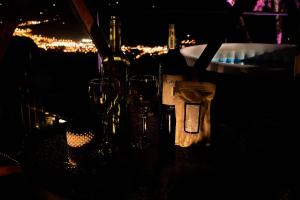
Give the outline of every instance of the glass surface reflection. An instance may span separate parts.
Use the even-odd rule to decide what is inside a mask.
[[[91,104],[94,110],[95,111],[99,114],[108,114],[111,110],[113,107],[118,97],[118,90],[120,86],[119,85],[118,81],[114,79],[102,78],[98,78],[100,79],[92,79],[89,84],[89,95]]]
[[[116,149],[115,141],[115,136],[120,125],[120,105],[119,101],[120,97],[119,93],[120,89],[120,84],[118,80],[110,78],[97,78],[90,81],[88,91],[93,113],[95,113],[96,119],[96,125],[95,129],[96,133],[99,137],[99,141],[98,148],[97,152],[99,157],[105,158],[110,157]]]
[[[131,132],[131,146],[134,148],[143,149],[148,148],[151,144],[151,137],[149,129],[150,127],[149,118],[157,114],[158,110],[158,81],[156,77],[151,75],[136,75],[129,78],[128,105],[128,111],[130,112],[131,118],[137,120],[131,124],[133,130]]]

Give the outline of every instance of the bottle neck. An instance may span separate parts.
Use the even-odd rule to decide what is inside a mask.
[[[169,24],[169,29],[168,44],[168,50],[171,51],[175,50],[176,48],[176,42],[175,29],[175,25],[173,24]]]
[[[109,37],[109,44],[112,51],[112,52],[116,52],[120,50],[121,44],[121,31],[120,22],[117,16],[111,16],[110,20]]]

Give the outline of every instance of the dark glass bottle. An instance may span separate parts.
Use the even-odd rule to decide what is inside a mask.
[[[176,124],[174,96],[174,90],[175,82],[184,80],[186,75],[185,75],[187,70],[186,65],[184,58],[180,53],[178,46],[177,44],[176,46],[175,24],[169,24],[168,49],[168,53],[164,55],[160,59],[160,73],[161,95],[161,134],[160,141],[162,149],[165,153],[169,154],[174,150],[175,142],[175,132]]]
[[[125,129],[125,125],[126,103],[126,99],[128,84],[128,74],[130,63],[128,59],[125,54],[121,50],[121,27],[120,18],[117,16],[111,16],[109,26],[109,45],[112,52],[112,57],[104,57],[103,61],[104,71],[104,76],[111,78],[119,82],[118,91],[118,98],[115,102],[112,114],[111,121],[112,126],[110,132],[117,137],[115,137],[119,142],[123,143],[126,138],[124,134]]]
[[[112,52],[112,56],[110,57],[105,57],[103,61],[104,69],[105,70],[104,75],[110,77],[117,79],[120,83],[120,92],[123,97],[126,93],[127,86],[128,80],[128,73],[130,64],[129,60],[126,56],[121,50],[121,24],[120,20],[118,16],[111,16],[110,18],[109,31],[109,46]],[[114,60],[109,60],[112,59]]]

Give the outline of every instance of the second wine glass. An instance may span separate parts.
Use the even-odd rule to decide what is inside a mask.
[[[131,114],[132,121],[131,126],[136,126],[132,129],[131,142],[131,146],[135,148],[142,149],[148,148],[151,144],[152,137],[151,134],[151,127],[153,120],[157,115],[158,109],[158,81],[156,77],[152,75],[136,75],[129,78],[128,101],[128,110]]]
[[[110,78],[97,78],[91,80],[89,84],[89,96],[92,107],[92,112],[96,114],[96,130],[100,136],[101,140],[99,144],[99,148],[98,152],[99,156],[106,156],[111,154],[114,148],[113,142],[114,136],[119,126],[119,101],[118,101],[120,97],[119,93],[120,89],[120,84],[118,80]]]

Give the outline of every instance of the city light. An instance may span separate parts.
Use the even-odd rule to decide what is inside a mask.
[[[19,24],[17,28],[15,29],[14,36],[19,36],[28,37],[32,39],[36,44],[40,48],[47,50],[62,51],[68,53],[76,53],[74,52],[83,53],[96,53],[97,50],[92,40],[88,38],[84,38],[78,41],[67,39],[58,39],[54,37],[47,37],[40,35],[33,34],[31,29],[27,27],[49,22],[49,20],[45,20],[43,21],[29,21]],[[164,54],[168,52],[167,46],[156,46],[152,47],[140,45],[131,47],[122,45],[121,49],[123,52],[131,54],[132,52],[136,52],[135,59],[137,59],[145,54],[158,55]]]
[[[49,20],[45,20],[41,21],[27,21],[18,25],[18,27],[30,26],[35,25],[39,25],[40,24],[49,22]]]
[[[77,52],[86,53],[93,52],[93,53],[97,52],[97,50],[94,45],[91,39],[83,39],[79,41],[68,40],[64,39],[57,39],[54,37],[51,38],[42,36],[43,35],[38,35],[32,34],[32,30],[28,28],[24,28],[24,29],[20,28],[16,28],[15,33],[14,31],[14,36],[19,36],[28,37],[32,39],[37,45],[40,48],[47,50],[53,50],[67,52]],[[34,24],[38,24],[35,21]]]
[[[155,55],[159,55],[166,54],[168,51],[168,49],[166,45],[164,46],[158,46],[152,47],[140,45],[134,46],[135,47],[125,46],[123,45],[121,48],[121,49],[123,52],[127,52],[129,54],[135,54],[132,52],[137,52],[137,55],[134,55],[134,58],[137,59],[141,57],[141,56],[146,54]]]

